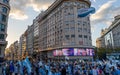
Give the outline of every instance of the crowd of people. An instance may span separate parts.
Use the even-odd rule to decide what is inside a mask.
[[[74,61],[64,60],[56,60],[58,61],[51,60],[43,61],[45,60],[31,59],[33,60],[29,59],[23,59],[25,60],[13,61],[8,61],[3,64],[2,69],[2,75],[120,75],[120,66],[119,62],[107,61],[96,61],[98,62],[88,61],[78,60]]]

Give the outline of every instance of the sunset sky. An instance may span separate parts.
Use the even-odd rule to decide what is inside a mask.
[[[26,29],[27,29],[28,25],[32,25],[33,22],[33,18],[34,20],[35,18],[42,10],[46,10],[55,0],[10,0],[11,9],[8,25],[8,38],[7,36],[8,46],[7,46],[8,48],[10,44],[17,40],[19,40],[19,37],[23,34]],[[91,16],[91,25],[92,35],[93,45],[95,46],[96,42],[95,44],[96,38],[100,36],[101,29],[108,27],[114,19],[114,15],[115,16],[120,14],[120,0],[91,0],[92,4],[91,6],[96,8],[96,13],[92,15]]]

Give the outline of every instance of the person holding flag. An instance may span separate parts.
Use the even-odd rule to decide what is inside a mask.
[[[28,58],[27,56],[25,60],[23,60],[23,67],[24,65],[27,70],[27,75],[31,75],[32,71],[32,66]]]
[[[20,75],[23,75],[23,64],[19,59],[18,63],[19,67],[19,71]]]

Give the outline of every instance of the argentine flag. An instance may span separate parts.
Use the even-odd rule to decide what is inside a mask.
[[[27,69],[28,74],[30,74],[32,71],[31,65],[32,66],[27,56],[25,60],[23,60],[23,67],[24,65]]]
[[[85,17],[90,14],[94,14],[95,12],[95,8],[93,7],[89,7],[91,8],[83,8],[78,10],[78,17]]]

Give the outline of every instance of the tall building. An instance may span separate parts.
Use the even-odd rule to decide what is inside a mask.
[[[5,47],[6,49],[7,43],[6,39],[7,35],[7,31],[8,17],[10,9],[9,0],[0,0],[0,61],[2,61],[4,57]]]
[[[9,48],[10,54],[10,59],[13,60],[14,58],[14,45],[12,43]]]
[[[21,56],[18,55],[19,49],[19,45],[18,41],[15,41],[13,44],[13,50],[14,56],[14,60],[16,60]]]
[[[34,37],[33,39],[34,36],[33,25],[29,26],[28,26],[27,32],[26,43],[26,49],[28,53],[29,56],[33,54],[33,45]]]
[[[20,45],[19,49],[20,47],[19,51],[20,49],[19,53],[21,54],[19,54],[21,57],[22,58],[26,57],[27,55],[26,47],[27,41],[26,42],[27,38],[27,31],[25,31],[21,36],[19,42],[19,47]]]
[[[104,32],[101,36],[100,38],[103,39],[100,41],[104,41],[100,43],[105,45],[103,46],[102,44],[101,47],[112,48],[120,48],[120,15],[116,15],[118,16],[115,16],[115,19],[110,26],[106,29],[101,31],[102,32]],[[95,43],[98,44],[98,42]],[[98,40],[97,39],[97,41],[98,41]],[[97,47],[98,47],[98,46],[97,45]]]
[[[34,34],[34,39],[33,42],[34,40],[33,44],[33,48],[34,52],[38,52],[39,50],[39,25],[38,21],[39,17],[36,17],[33,21],[33,28],[34,32],[33,30]]]
[[[62,50],[63,51],[63,55],[66,55],[64,54],[64,50],[66,51],[71,49],[76,50],[76,49],[81,51],[85,49],[89,49],[93,48],[92,44],[91,33],[91,29],[89,15],[85,17],[78,17],[78,11],[83,8],[90,8],[91,4],[92,3],[88,0],[56,0],[47,10],[43,12],[38,16],[39,20],[39,50],[41,51],[42,55],[46,55],[48,57],[52,57],[56,55],[56,54]],[[55,53],[54,51],[55,49],[56,51]],[[52,53],[54,52],[54,54]]]
[[[99,48],[103,47],[104,49],[105,45],[104,42],[104,38],[100,38],[102,37],[98,38],[97,37],[96,43],[96,47]]]

